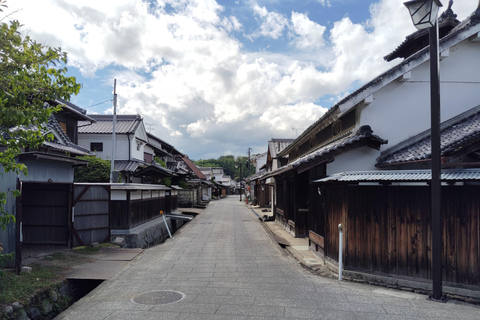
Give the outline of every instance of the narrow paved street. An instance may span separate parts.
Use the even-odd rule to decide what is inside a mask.
[[[105,282],[58,317],[58,319],[222,319],[374,319],[480,319],[480,307],[453,301],[441,303],[427,301],[425,296],[412,293],[390,290],[383,288],[323,278],[304,269],[275,243],[264,229],[256,216],[236,196],[211,202],[208,208],[163,244],[146,250],[141,256],[124,270]]]

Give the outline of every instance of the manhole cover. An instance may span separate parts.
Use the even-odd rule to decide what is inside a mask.
[[[163,304],[169,304],[177,302],[182,300],[185,298],[185,294],[175,291],[155,291],[142,294],[133,298],[133,302],[140,304],[152,305]]]

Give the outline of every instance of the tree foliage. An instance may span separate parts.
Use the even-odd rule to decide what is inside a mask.
[[[61,107],[44,105],[45,102],[52,101],[58,98],[66,100],[70,99],[71,95],[79,92],[80,86],[73,77],[66,77],[67,68],[63,67],[67,61],[67,54],[59,48],[52,48],[38,43],[28,36],[24,36],[19,32],[21,25],[17,20],[9,23],[0,23],[0,155],[0,164],[5,172],[11,172],[27,174],[27,169],[24,164],[17,162],[17,157],[25,148],[34,149],[53,136],[46,131],[46,124],[52,112],[58,111]],[[0,193],[0,228],[5,229],[7,224],[14,221],[14,217],[5,211],[6,193]]]
[[[83,156],[77,158],[83,159],[88,161],[88,166],[83,166],[75,167],[74,172],[74,182],[110,182],[110,173],[111,165],[110,161],[99,158],[95,156]]]
[[[256,169],[249,162],[248,157],[244,156],[239,156],[236,158],[232,155],[225,156],[221,156],[217,159],[209,159],[205,160],[201,159],[193,162],[199,167],[220,167],[224,169],[224,173],[229,176],[233,179],[239,181],[240,177],[244,178],[254,173]]]

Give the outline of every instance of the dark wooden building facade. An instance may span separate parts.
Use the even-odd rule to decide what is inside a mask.
[[[361,181],[340,182],[322,178],[316,185],[321,192],[313,201],[318,214],[311,216],[318,227],[315,233],[310,239],[312,249],[319,252],[332,261],[338,261],[339,224],[344,225],[344,267],[349,270],[412,278],[431,279],[431,231],[430,188],[426,182],[421,183],[417,181],[398,185],[382,182],[375,185],[362,185]],[[448,283],[477,286],[480,284],[480,215],[480,185],[473,183],[449,180],[450,185],[442,185],[443,275],[443,280]],[[473,173],[476,177],[480,171],[475,169]]]

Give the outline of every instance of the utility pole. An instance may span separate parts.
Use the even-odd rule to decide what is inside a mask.
[[[250,151],[254,149],[250,148],[249,146],[247,150],[248,158],[248,175],[250,175],[251,174],[250,169],[250,159],[251,155]]]
[[[110,179],[110,183],[115,182],[116,181],[113,181],[118,179],[114,179],[114,165],[116,153],[116,108],[117,104],[116,83],[116,79],[114,79],[114,87],[113,108],[113,119],[112,140],[112,153],[111,166]]]

